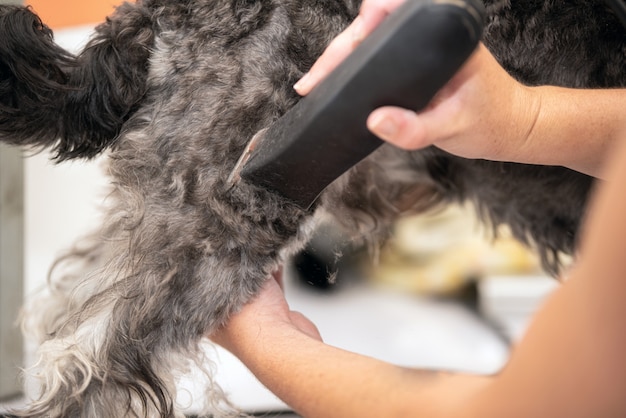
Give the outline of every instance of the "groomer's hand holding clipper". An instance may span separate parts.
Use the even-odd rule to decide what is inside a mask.
[[[534,122],[538,117],[541,107],[541,98],[539,92],[523,85],[511,77],[482,44],[461,69],[437,95],[426,109],[417,113],[412,110],[395,107],[383,107],[376,110],[369,116],[367,123],[369,129],[380,138],[404,149],[416,149],[434,145],[456,155],[468,158],[480,158],[507,161],[515,160],[520,154],[520,147],[528,143]]]
[[[482,158],[500,160],[511,160],[520,154],[518,145],[527,143],[533,121],[537,118],[540,107],[540,97],[534,90],[522,85],[507,74],[482,44],[461,69],[437,95],[426,109],[418,113],[411,109],[385,107],[375,110],[367,120],[368,128],[380,138],[405,149],[417,149],[433,144],[452,153],[469,158]],[[401,5],[406,0],[364,0],[359,15],[351,25],[333,41],[307,74],[294,87],[299,94],[306,95],[350,54],[362,40],[370,34],[386,16]]]

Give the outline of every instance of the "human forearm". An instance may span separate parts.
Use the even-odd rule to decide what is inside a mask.
[[[273,392],[302,415],[308,418],[356,417],[363,418],[426,416],[430,418],[445,417],[471,417],[472,399],[491,378],[479,376],[457,375],[432,372],[422,372],[399,367],[324,344],[315,326],[302,315],[289,309],[279,285],[281,275],[275,275],[275,280],[269,280],[257,297],[231,318],[228,324],[211,335],[212,339],[232,352]]]
[[[623,300],[626,292],[624,247],[626,249],[626,196],[623,191],[622,181],[626,178],[626,135],[619,138],[605,164],[606,181],[596,189],[583,230],[577,261],[564,283],[547,301],[534,318],[525,336],[515,349],[507,366],[496,381],[481,393],[479,416],[533,417],[546,416],[557,418],[626,417],[626,366],[622,360],[626,347],[626,305]]]
[[[288,327],[282,329],[274,327],[266,331],[261,330],[248,341],[237,344],[241,349],[237,354],[256,376],[273,392],[306,418],[359,417],[408,417],[412,416],[443,417],[471,417],[471,402],[474,396],[490,378],[484,377],[411,370],[399,367],[324,344]]]
[[[540,109],[525,141],[511,144],[506,150],[503,159],[519,162],[550,165],[561,165],[602,179],[605,163],[611,151],[626,132],[626,89],[601,89],[593,90],[571,89],[547,86],[531,88],[532,94],[538,97]]]
[[[626,417],[626,365],[623,361],[623,354],[626,350],[626,305],[623,298],[626,293],[626,259],[623,252],[626,247],[626,198],[621,181],[626,180],[626,141],[621,141],[608,159],[606,171],[607,180],[597,188],[582,235],[579,255],[576,264],[561,287],[554,292],[534,318],[525,336],[515,349],[508,364],[495,382],[483,391],[478,417],[504,416],[508,418],[545,416],[553,418]]]

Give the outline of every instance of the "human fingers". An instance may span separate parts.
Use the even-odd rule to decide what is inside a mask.
[[[407,0],[364,0],[361,7],[359,15],[361,18],[357,25],[353,29],[353,36],[355,40],[359,42],[369,35],[386,17]]]
[[[406,0],[365,0],[362,5],[359,16],[341,33],[330,43],[324,52],[318,59],[308,72],[294,85],[294,89],[301,95],[306,95],[343,61],[360,43],[364,39],[383,21],[385,17]]]
[[[510,160],[526,140],[538,107],[537,100],[529,90],[513,79],[498,63],[485,47],[481,45],[454,77],[438,92],[426,109],[416,113],[409,110],[389,107],[377,109],[368,117],[367,126],[371,131],[382,139],[404,149],[417,149],[433,145],[453,154],[468,158],[482,158],[496,160]]]
[[[409,150],[420,149],[434,144],[439,145],[446,140],[459,135],[463,130],[467,120],[466,111],[464,111],[463,98],[457,95],[453,85],[449,85],[436,96],[425,110],[418,112],[402,108],[389,106],[374,110],[367,119],[367,126],[370,131],[382,139],[398,147]]]
[[[302,96],[306,95],[323,79],[331,72],[353,51],[356,46],[354,38],[354,28],[358,27],[360,18],[358,17],[353,23],[335,38],[331,42],[322,54],[307,73],[293,86],[296,92]]]
[[[292,324],[299,330],[310,337],[319,341],[323,341],[319,330],[315,324],[308,318],[303,314],[297,311],[290,311],[290,319]]]
[[[256,296],[231,317],[227,323],[212,332],[208,337],[213,341],[239,357],[244,349],[248,346],[250,341],[258,337],[259,332],[266,332],[271,334],[282,335],[280,331],[286,328],[296,329],[314,339],[323,341],[315,324],[299,312],[290,310],[281,288],[282,270],[278,270],[266,282],[264,286]]]
[[[491,82],[495,77],[486,69],[485,60],[489,55],[485,48],[481,45],[462,67],[442,89],[438,92],[425,109],[416,113],[413,109],[404,109],[390,106],[377,109],[370,115],[367,121],[367,125],[370,131],[382,139],[404,149],[412,150],[421,148],[453,138],[466,130],[476,117],[482,114],[484,91],[482,78],[486,78]]]
[[[284,291],[283,269],[283,268],[282,266],[272,273],[272,277],[278,284],[280,288]]]
[[[237,355],[240,349],[244,347],[247,340],[247,336],[254,334],[261,328],[266,327],[271,327],[277,324],[287,324],[291,322],[289,309],[282,290],[275,274],[273,278],[269,278],[257,295],[253,298],[238,311],[233,314],[226,323],[214,330],[208,335],[209,339]]]
[[[420,117],[413,111],[406,109],[394,107],[384,107],[374,110],[367,120],[367,128],[374,134],[380,138],[400,148],[411,150],[422,148],[428,145],[425,125]]]

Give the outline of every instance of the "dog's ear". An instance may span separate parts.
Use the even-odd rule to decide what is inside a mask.
[[[0,140],[11,144],[38,148],[51,148],[58,160],[94,156],[113,144],[124,123],[132,114],[145,94],[150,52],[154,39],[150,13],[139,4],[124,3],[106,22],[97,27],[95,35],[79,56],[73,56],[54,43],[51,30],[27,7],[13,6],[0,6]]]

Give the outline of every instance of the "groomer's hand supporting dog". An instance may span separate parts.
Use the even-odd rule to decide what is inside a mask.
[[[529,87],[522,85],[505,72],[485,47],[481,46],[461,70],[437,96],[426,110],[418,114],[411,110],[389,107],[376,110],[369,117],[368,126],[373,133],[395,145],[407,149],[419,149],[431,144],[462,157],[537,164],[565,166],[596,177],[602,177],[603,161],[619,135],[611,121],[622,117],[624,106],[623,92],[619,90],[589,90],[548,87]],[[295,86],[297,92],[305,96],[327,75],[391,12],[405,0],[365,0],[360,15],[346,30],[335,39],[311,69]]]
[[[575,90],[547,87],[524,87],[509,76],[482,46],[427,110],[417,115],[409,110],[387,108],[374,111],[368,122],[371,129],[389,142],[410,149],[432,144],[465,157],[497,159],[520,162],[562,165],[611,180],[601,185],[584,231],[579,261],[567,280],[545,304],[514,351],[506,368],[496,377],[416,372],[325,345],[311,322],[290,311],[276,280],[270,280],[263,291],[212,338],[236,354],[266,386],[305,417],[338,417],[511,417],[546,416],[555,417],[626,416],[626,365],[621,361],[626,347],[625,259],[622,252],[626,245],[626,201],[622,184],[626,179],[626,96],[626,90]],[[365,0],[360,17],[331,46],[306,77],[295,88],[304,95],[401,1]]]
[[[258,327],[260,337],[267,330],[273,330],[284,329],[287,334],[291,333],[302,334],[320,342],[323,341],[316,326],[307,318],[299,312],[291,311],[283,295],[282,282],[282,271],[277,271],[268,281],[253,303],[246,304],[238,315],[234,316],[227,327],[223,327],[216,333],[212,335],[211,339],[241,358],[246,357],[246,350],[253,347],[258,342],[246,340],[251,334],[239,331],[251,325]],[[270,344],[268,348],[274,348],[277,344]]]

